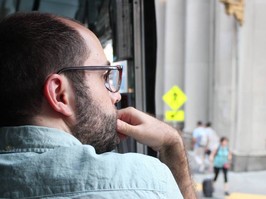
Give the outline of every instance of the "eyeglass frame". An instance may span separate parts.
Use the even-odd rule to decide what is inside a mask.
[[[105,81],[105,86],[110,92],[115,93],[119,91],[121,86],[122,79],[122,75],[123,67],[122,65],[116,65],[114,66],[81,66],[65,67],[60,69],[55,73],[57,74],[64,73],[62,72],[73,70],[89,70],[93,71],[100,70],[107,70]],[[107,80],[111,70],[118,70],[119,72],[118,86],[116,90],[112,90],[112,89],[108,81]],[[110,86],[107,86],[108,85]]]

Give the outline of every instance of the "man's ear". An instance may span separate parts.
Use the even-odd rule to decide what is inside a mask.
[[[64,115],[65,116],[71,116],[73,113],[73,108],[71,102],[71,97],[73,97],[72,88],[69,83],[69,82],[65,76],[63,76],[56,74],[51,74],[46,80],[44,87],[44,95],[47,101],[53,110]]]

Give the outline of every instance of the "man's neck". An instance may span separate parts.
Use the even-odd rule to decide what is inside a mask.
[[[53,117],[41,116],[35,116],[32,121],[31,125],[41,126],[45,127],[54,128],[61,130],[68,133],[72,134],[70,129],[68,123],[63,120],[63,119],[59,117],[57,118]]]

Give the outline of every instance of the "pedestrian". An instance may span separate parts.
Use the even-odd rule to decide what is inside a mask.
[[[208,137],[202,122],[200,121],[197,122],[197,127],[193,130],[192,141],[194,148],[194,153],[195,159],[197,163],[199,166],[199,172],[204,172],[205,170],[205,154],[206,148],[208,145]]]
[[[28,13],[17,13],[7,17],[0,22],[0,113],[0,198],[126,198],[130,199],[145,198],[196,198],[192,180],[190,174],[184,145],[178,131],[170,126],[134,108],[116,110],[116,103],[122,99],[119,91],[122,74],[122,66],[110,66],[98,39],[90,30],[73,20],[45,13],[30,12]],[[159,152],[160,160],[146,155],[134,153],[118,154],[113,151],[122,138],[127,136],[131,137]]]
[[[212,124],[211,122],[207,122],[205,125],[205,130],[208,137],[208,144],[205,152],[206,156],[206,159],[209,165],[209,171],[212,172],[213,166],[211,161],[209,161],[211,153],[212,153],[212,151],[216,150],[219,145],[219,138],[217,134],[213,128],[212,129]]]
[[[224,137],[221,137],[219,146],[218,146],[216,150],[213,151],[210,157],[210,160],[213,161],[214,171],[214,178],[213,180],[215,183],[218,177],[220,169],[221,170],[223,171],[224,179],[224,193],[225,195],[229,195],[228,188],[228,171],[230,167],[231,163],[232,155],[229,149],[228,144],[228,138]]]
[[[211,122],[207,122],[205,126],[205,130],[207,134],[208,138],[208,142],[206,154],[210,155],[213,150],[217,149],[217,148],[219,144],[219,137],[215,131],[212,127],[212,123]]]

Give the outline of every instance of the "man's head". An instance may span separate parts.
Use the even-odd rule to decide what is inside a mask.
[[[206,127],[211,127],[212,125],[212,123],[211,122],[207,122],[206,125]]]
[[[198,121],[197,124],[197,126],[202,126],[202,122],[200,121]]]
[[[39,113],[41,105],[43,101],[43,86],[48,75],[55,72],[61,67],[67,65],[79,65],[83,64],[85,59],[89,56],[89,50],[85,45],[82,37],[74,30],[62,23],[54,16],[47,14],[31,13],[33,14],[15,14],[3,20],[0,26],[0,67],[1,105],[1,114],[2,112],[0,121],[1,125],[15,125],[29,123],[33,116]]]
[[[107,61],[100,44],[94,34],[87,29],[76,22],[49,14],[31,13],[25,14],[22,13],[13,15],[3,20],[0,24],[0,88],[1,92],[0,99],[1,105],[0,112],[5,114],[0,115],[0,126],[12,126],[32,124],[58,128],[70,132],[84,143],[92,144],[98,152],[102,152],[112,150],[118,142],[118,138],[115,130],[116,126],[116,113],[114,104],[121,99],[119,93],[110,93],[104,86],[104,76],[107,71],[68,71],[58,74],[55,72],[64,67],[83,66],[97,66],[106,65]]]

